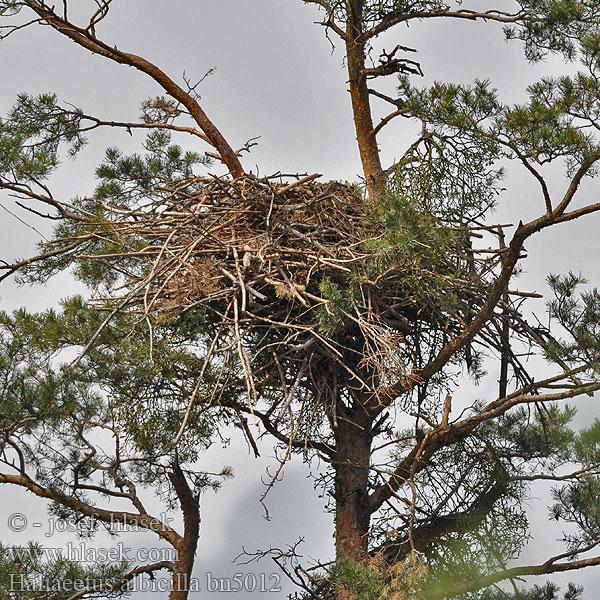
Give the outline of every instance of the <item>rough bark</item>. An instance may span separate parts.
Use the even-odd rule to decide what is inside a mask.
[[[192,574],[199,536],[200,518],[198,499],[190,488],[184,474],[176,462],[169,476],[178,497],[184,517],[184,535],[176,546],[177,558],[172,578],[172,589],[168,600],[187,600],[190,590]]]
[[[336,555],[338,559],[347,557],[356,560],[362,560],[368,557],[368,535],[370,524],[370,517],[368,489],[369,467],[372,440],[371,421],[363,410],[344,411],[339,400],[338,416],[334,428],[336,442],[335,481],[335,492],[336,510],[335,515]],[[348,600],[351,596],[347,590],[341,587],[337,591],[337,600]]]
[[[380,196],[384,188],[384,175],[380,159],[371,111],[367,81],[364,73],[365,67],[365,42],[363,38],[363,22],[364,0],[351,0],[347,19],[346,36],[346,50],[350,92],[358,146],[369,197],[372,202]]]

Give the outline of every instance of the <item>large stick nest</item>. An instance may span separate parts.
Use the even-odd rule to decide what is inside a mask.
[[[284,317],[295,320],[289,310],[296,300],[299,312],[325,303],[318,288],[325,276],[351,272],[353,263],[364,263],[370,256],[360,249],[365,245],[363,202],[353,189],[339,183],[293,185],[275,185],[263,180],[245,178],[234,182],[215,180],[202,188],[189,204],[180,207],[177,212],[165,210],[161,219],[162,239],[168,233],[169,256],[162,261],[160,274],[155,270],[150,306],[168,315],[197,305],[214,306],[216,302],[229,302],[234,296],[239,297],[241,311],[275,319]]]
[[[399,291],[407,275],[398,263],[388,262],[383,269],[375,267],[381,259],[373,242],[381,235],[368,217],[365,202],[353,187],[338,182],[316,183],[308,178],[287,185],[253,177],[236,180],[212,178],[187,180],[174,187],[151,191],[152,201],[134,210],[104,202],[104,218],[87,239],[108,242],[100,252],[87,255],[86,260],[114,261],[124,278],[121,305],[135,308],[166,322],[185,312],[203,307],[215,320],[221,341],[228,335],[236,347],[250,394],[256,398],[255,371],[298,372],[298,380],[309,371],[318,387],[332,378],[332,371],[322,363],[335,364],[339,376],[361,392],[375,393],[408,375],[403,363],[406,357],[402,329],[407,327],[414,310]],[[354,282],[354,299],[343,296],[350,280]],[[265,368],[265,353],[275,357],[270,369]],[[336,319],[345,321],[345,325],[335,332]],[[429,320],[446,318],[432,311]],[[256,361],[256,349],[262,349],[263,358]]]

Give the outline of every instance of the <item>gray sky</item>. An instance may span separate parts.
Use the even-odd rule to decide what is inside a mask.
[[[115,0],[110,18],[98,28],[103,40],[153,61],[176,79],[184,72],[194,81],[216,66],[216,70],[200,87],[203,107],[233,146],[240,146],[251,137],[260,136],[260,144],[244,162],[245,166],[264,175],[276,172],[322,172],[325,177],[355,181],[360,170],[341,55],[326,39],[316,10],[298,0],[180,0],[176,3],[156,0]],[[207,494],[203,501],[203,525],[197,564],[197,575],[208,570],[225,577],[246,569],[230,565],[242,545],[249,549],[294,543],[301,535],[307,538],[305,555],[324,557],[332,548],[332,522],[301,464],[290,465],[268,499],[273,519],[266,522],[259,501],[266,466],[275,464],[267,444],[263,444],[263,460],[250,459],[244,443],[235,443],[227,449],[215,448],[206,456],[207,469],[232,463],[237,475],[218,495]],[[4,114],[20,91],[38,93],[52,91],[87,112],[106,119],[136,120],[140,100],[161,93],[155,84],[140,73],[96,57],[49,31],[36,28],[18,33],[0,45],[0,114]],[[532,67],[523,60],[519,43],[505,44],[501,29],[494,25],[438,22],[399,28],[380,42],[389,49],[398,43],[418,48],[426,84],[436,80],[463,82],[488,78],[508,102],[524,100],[526,85],[544,74],[556,74],[565,70],[556,60]],[[594,282],[600,281],[598,215],[539,236],[527,244],[531,257],[519,282],[520,289],[543,291],[547,272],[582,271]],[[65,163],[53,181],[58,196],[71,197],[90,193],[94,186],[92,174],[107,145],[115,145],[130,151],[138,150],[141,138],[118,131],[103,131],[90,137],[90,143],[76,163]],[[24,305],[35,310],[48,307],[77,289],[67,276],[60,276],[43,289],[0,286],[0,308],[8,310]],[[513,222],[540,212],[541,202],[536,187],[517,170],[511,171],[499,211],[499,219]],[[29,253],[40,236],[0,210],[0,257],[8,259]],[[17,510],[32,516],[43,508],[22,493],[2,489],[0,540],[21,543],[34,536],[34,531],[8,535],[4,515]],[[544,490],[540,490],[540,501],[532,504],[535,538],[521,562],[538,560],[561,532],[547,530]],[[412,141],[406,123],[398,120],[381,138],[383,160],[389,163]],[[588,593],[600,584],[600,575],[587,572],[564,578],[588,584]],[[594,401],[585,399],[580,423],[599,414]],[[586,182],[586,198],[597,194],[598,182]],[[253,571],[273,573],[273,566],[266,561]],[[483,397],[488,390],[465,390],[464,395]],[[236,595],[248,599],[264,597],[264,593]],[[559,187],[562,180],[558,173],[552,178]],[[7,197],[0,197],[5,206],[12,209]],[[223,593],[203,596],[227,598]],[[387,90],[393,91],[394,81],[389,81]]]

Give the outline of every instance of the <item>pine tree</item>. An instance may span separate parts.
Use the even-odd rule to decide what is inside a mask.
[[[562,402],[598,391],[600,293],[575,273],[550,275],[549,327],[534,318],[536,294],[512,289],[531,237],[597,212],[600,205],[580,199],[582,182],[596,176],[599,146],[600,2],[588,1],[521,0],[513,9],[471,10],[459,2],[380,0],[306,1],[321,8],[327,33],[344,47],[356,136],[363,169],[363,186],[316,182],[315,175],[291,180],[260,179],[244,172],[240,158],[203,111],[192,85],[186,90],[147,60],[107,44],[97,33],[111,6],[103,1],[83,26],[70,22],[68,12],[36,1],[0,2],[0,15],[18,19],[4,31],[15,34],[31,17],[92,52],[148,74],[167,95],[144,101],[140,123],[105,121],[60,102],[56,95],[22,96],[0,126],[0,188],[19,194],[29,207],[47,205],[58,222],[52,243],[38,255],[4,266],[5,277],[18,271],[23,281],[39,281],[71,266],[95,297],[91,308],[76,300],[57,319],[73,318],[73,339],[61,338],[61,347],[85,346],[74,369],[65,371],[65,381],[109,386],[120,421],[139,449],[161,448],[166,456],[187,452],[222,423],[236,423],[257,451],[246,417],[253,416],[284,450],[285,460],[293,453],[319,457],[331,466],[321,479],[335,517],[336,561],[313,577],[290,557],[276,556],[307,598],[511,598],[494,586],[511,581],[515,598],[559,598],[555,584],[521,590],[520,577],[574,570],[600,564],[593,551],[600,542],[597,502],[600,426],[573,429],[574,406]],[[581,63],[581,72],[532,82],[525,104],[504,104],[490,83],[416,85],[422,70],[411,49],[400,45],[377,56],[379,36],[401,24],[417,24],[428,19],[486,21],[523,45],[527,60],[538,61],[551,54]],[[99,183],[93,196],[65,203],[54,199],[44,182],[58,165],[60,152],[78,154],[87,132],[102,126],[149,129],[142,152],[128,156],[112,147],[95,173]],[[569,527],[563,554],[513,568],[530,531],[525,508],[537,481],[555,481],[551,518]],[[494,222],[493,210],[502,199],[505,164],[519,165],[538,185],[537,216],[514,225]],[[379,132],[398,116],[420,125],[417,137],[394,165],[382,166],[377,141]],[[456,408],[461,380],[498,379],[498,393]],[[104,346],[123,318],[145,343],[132,347],[127,334]],[[211,146],[204,154],[185,151],[172,137],[184,134]],[[398,77],[396,96],[377,91],[379,78]],[[224,163],[228,176],[211,178],[204,170],[211,159]],[[390,105],[390,114],[374,124],[374,102]],[[523,354],[545,358],[546,367],[538,371],[523,360]],[[564,172],[561,190],[548,183],[550,173]],[[52,332],[52,322],[41,318],[36,337]],[[572,584],[563,598],[578,599],[581,591]],[[77,370],[85,364],[88,380]]]
[[[118,597],[143,588],[138,579],[149,576],[150,584],[162,570],[170,574],[171,585],[155,588],[162,591],[170,586],[172,599],[181,599],[198,587],[191,575],[199,536],[201,491],[211,488],[217,491],[223,479],[233,475],[230,466],[215,474],[202,472],[195,466],[199,453],[210,444],[213,423],[195,411],[191,416],[195,425],[180,436],[178,445],[172,444],[180,426],[179,413],[191,390],[181,390],[179,373],[196,358],[189,352],[173,351],[173,339],[167,344],[155,338],[154,357],[148,356],[148,347],[130,319],[116,316],[83,361],[60,362],[60,353],[84,343],[101,321],[101,314],[85,305],[81,298],[72,298],[57,312],[35,315],[19,310],[12,316],[0,313],[0,378],[2,386],[0,483],[20,487],[49,502],[49,517],[64,524],[45,527],[48,548],[36,543],[24,547],[0,546],[0,574],[3,598],[53,598],[64,600],[76,597]],[[90,539],[100,530],[117,536],[124,531],[143,531],[170,546],[171,553],[161,552],[157,561],[149,562],[131,552],[83,552],[76,548],[74,557],[55,553],[55,531],[73,531],[82,541]],[[159,515],[147,511],[147,501],[158,495],[166,509]],[[185,526],[180,534],[171,523],[179,510]],[[139,398],[140,405],[130,403],[132,398]]]

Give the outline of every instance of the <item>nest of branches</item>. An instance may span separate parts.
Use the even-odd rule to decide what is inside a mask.
[[[157,255],[152,272],[146,277],[153,282],[149,289],[146,281],[143,294],[137,293],[134,299],[166,319],[198,305],[209,307],[238,304],[240,314],[280,320],[282,326],[307,322],[300,314],[327,303],[320,292],[320,285],[325,277],[351,272],[353,264],[363,263],[370,257],[364,251],[364,203],[352,188],[336,182],[321,184],[299,183],[279,185],[252,177],[234,181],[215,179],[202,184],[187,204],[178,203],[177,210],[164,210],[159,217],[160,225],[151,222],[143,235],[155,238],[154,251]]]
[[[93,241],[96,252],[78,256],[78,260],[111,262],[123,278],[120,297],[111,296],[110,301],[122,308],[134,309],[165,323],[184,313],[203,309],[212,321],[215,335],[206,358],[225,344],[236,350],[250,397],[256,401],[260,385],[276,376],[290,400],[298,386],[312,386],[319,397],[328,390],[335,396],[334,386],[376,395],[412,375],[405,337],[417,310],[401,291],[408,276],[404,265],[391,259],[382,260],[381,248],[376,245],[382,235],[359,191],[349,185],[337,182],[317,183],[315,175],[286,184],[248,176],[240,179],[202,178],[183,181],[174,187],[151,192],[152,201],[132,209],[103,201],[103,218],[77,240]],[[427,311],[420,310],[432,327],[452,328],[442,308],[432,304]],[[451,270],[456,268],[456,256],[449,256]]]

